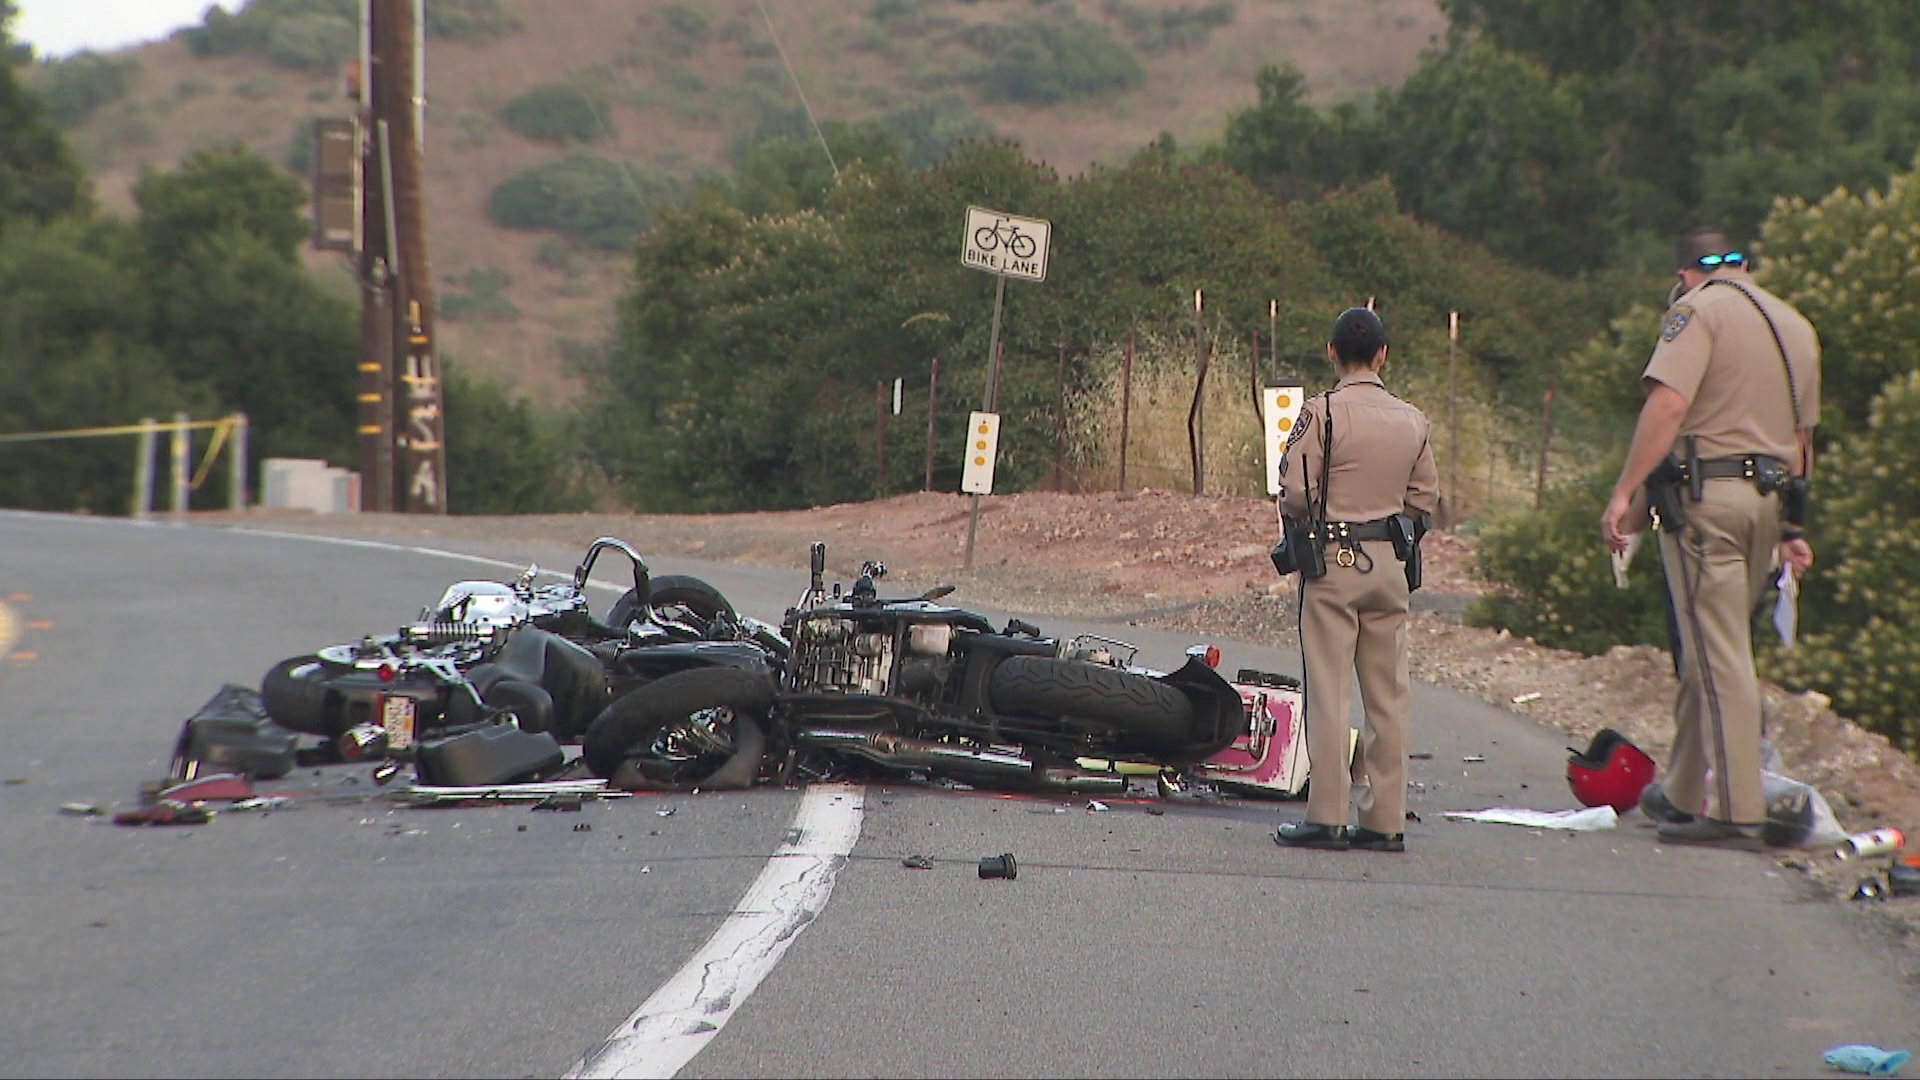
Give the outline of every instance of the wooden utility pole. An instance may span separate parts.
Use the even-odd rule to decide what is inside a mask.
[[[386,434],[381,440],[390,460],[368,470],[373,508],[441,514],[447,511],[443,393],[435,343],[434,297],[426,237],[421,109],[424,99],[422,0],[364,0],[367,53],[361,75],[368,160],[364,225],[367,241],[363,258],[363,335],[368,356],[362,371],[381,380],[380,390],[362,390],[362,405],[382,412]],[[374,423],[363,419],[363,437]]]

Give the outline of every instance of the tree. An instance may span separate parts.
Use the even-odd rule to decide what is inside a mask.
[[[0,63],[0,235],[15,221],[47,222],[62,215],[91,209],[91,198],[81,171],[64,140],[48,120],[42,100],[19,83],[14,57]],[[11,8],[0,8],[0,46],[11,40],[7,32]]]
[[[1349,104],[1324,115],[1308,102],[1304,76],[1289,64],[1263,67],[1257,75],[1258,105],[1230,115],[1218,159],[1278,197],[1290,200],[1313,196],[1331,188],[1353,184],[1370,177],[1378,166],[1380,137],[1375,124],[1362,118],[1359,109]]]
[[[1884,189],[1855,194],[1843,187],[1814,202],[1797,198],[1781,201],[1761,234],[1761,257],[1757,270],[1763,282],[1801,309],[1819,332],[1823,353],[1822,418],[1825,438],[1850,430],[1865,420],[1873,397],[1890,381],[1920,367],[1920,246],[1920,174],[1909,171],[1893,177]]]
[[[444,363],[449,509],[458,514],[574,513],[588,507],[574,474],[574,462],[563,435],[550,420],[537,414],[525,399],[512,396],[496,381],[465,376],[456,361]]]
[[[1813,533],[1821,561],[1804,584],[1798,649],[1769,653],[1766,666],[1790,687],[1820,689],[1833,699],[1835,711],[1885,735],[1910,752],[1920,751],[1920,721],[1912,709],[1913,687],[1920,678],[1920,585],[1911,570],[1920,559],[1920,538],[1911,527],[1912,510],[1920,504],[1920,474],[1910,466],[1913,445],[1920,436],[1920,371],[1910,371],[1891,380],[1873,402],[1865,425],[1844,440],[1821,471],[1822,502]]]
[[[0,384],[14,389],[0,398],[0,432],[27,433],[128,425],[147,417],[167,419],[180,410],[205,418],[221,411],[215,394],[175,375],[150,337],[151,283],[143,272],[138,237],[126,224],[68,218],[46,225],[22,224],[0,236]],[[0,445],[0,502],[8,506],[113,514],[126,513],[132,491],[130,438],[95,437]]]
[[[238,144],[193,152],[172,172],[147,171],[136,184],[133,194],[140,213],[140,227],[150,251],[161,257],[190,248],[196,239],[220,232],[237,232],[256,238],[280,261],[292,263],[310,231],[301,216],[309,199],[307,193],[281,169]]]
[[[1579,102],[1541,65],[1477,42],[1428,59],[1399,89],[1381,95],[1381,150],[1405,210],[1417,217],[1529,265],[1576,273],[1606,255],[1604,184],[1592,166],[1597,148]]]

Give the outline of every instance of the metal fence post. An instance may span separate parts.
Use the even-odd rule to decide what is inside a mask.
[[[936,356],[931,362],[929,388],[929,399],[927,409],[927,432],[923,486],[924,491],[932,491],[932,481],[935,443],[935,414],[936,406],[939,362]]]
[[[1066,354],[1064,340],[1057,344],[1058,357],[1057,388],[1056,445],[1054,469],[1054,490],[1065,491],[1064,468],[1064,456],[1066,401]]]
[[[248,440],[248,422],[244,413],[236,413],[231,418],[231,428],[229,452],[229,508],[235,511],[244,510],[247,506]]]
[[[1542,433],[1537,471],[1534,506],[1538,510],[1542,505],[1553,432],[1552,423],[1552,409],[1555,396],[1557,371],[1549,371],[1547,375],[1547,384],[1544,392],[1543,409]]]
[[[1124,491],[1127,486],[1127,454],[1128,450],[1131,390],[1131,375],[1135,350],[1135,332],[1130,328],[1123,363],[1123,388],[1118,485],[1119,490]]]
[[[152,508],[157,432],[154,427],[154,420],[151,416],[140,418],[141,429],[136,435],[136,459],[131,514],[135,519],[148,516]]]
[[[183,412],[175,412],[171,448],[171,508],[174,513],[183,513],[188,509],[189,499],[190,432],[187,415]]]

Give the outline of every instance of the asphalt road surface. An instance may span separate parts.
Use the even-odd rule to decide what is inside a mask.
[[[1610,831],[1575,833],[1445,820],[1445,809],[1569,808],[1563,737],[1444,689],[1416,687],[1412,807],[1405,855],[1279,850],[1268,835],[1301,804],[1240,800],[1121,801],[1098,813],[1081,797],[1015,798],[910,785],[645,796],[588,803],[579,814],[531,812],[523,805],[422,809],[396,806],[355,765],[302,770],[265,788],[297,796],[285,810],[218,814],[209,825],[129,828],[110,823],[165,766],[181,722],[227,682],[251,686],[279,658],[401,625],[458,578],[504,579],[528,561],[565,574],[580,551],[474,546],[473,557],[217,527],[0,512],[0,1076],[561,1076],[571,1072],[701,1076],[1828,1076],[1822,1051],[1848,1042],[1920,1050],[1920,961],[1868,907],[1830,900],[1762,854],[1661,847],[1635,814]],[[784,570],[660,559],[654,571],[705,576],[747,613],[775,620],[805,583]],[[1189,641],[1135,627],[1082,625],[1019,612],[1053,634],[1094,630],[1140,643],[1142,664],[1171,668]],[[1253,642],[1223,642],[1224,664],[1298,673],[1298,659]],[[1015,853],[1017,879],[979,879],[981,856]],[[618,595],[610,558],[596,608]],[[67,803],[99,805],[98,817],[63,812]]]

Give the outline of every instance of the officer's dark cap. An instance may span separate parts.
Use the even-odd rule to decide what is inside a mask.
[[[1342,312],[1335,321],[1330,337],[1330,343],[1342,362],[1357,363],[1371,360],[1389,342],[1383,322],[1375,312],[1363,307],[1355,307]]]

